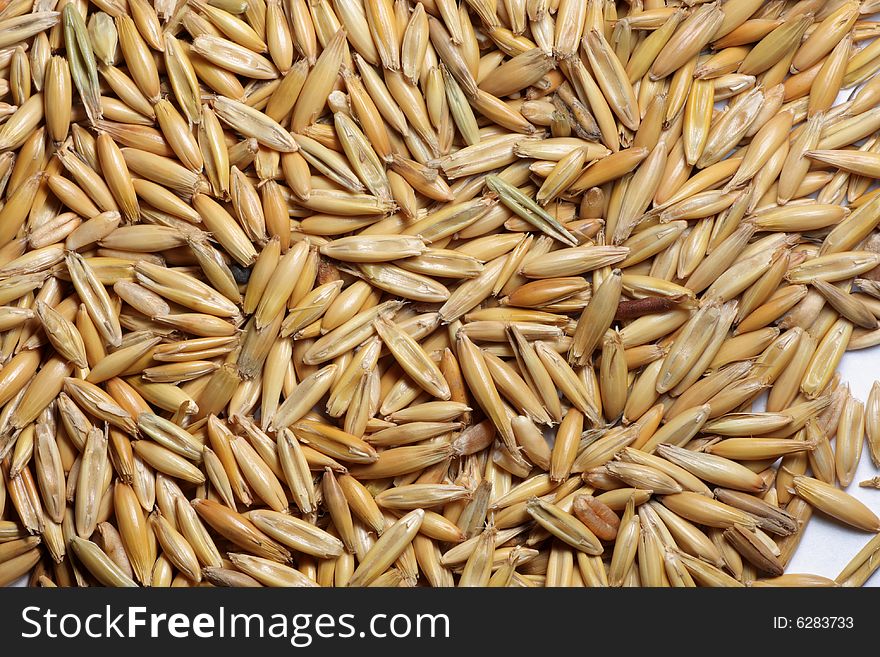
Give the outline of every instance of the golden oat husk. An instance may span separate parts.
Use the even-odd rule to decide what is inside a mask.
[[[712,115],[712,110],[714,98],[714,86],[711,81],[701,80],[695,80],[691,87],[685,107],[683,131],[683,143],[688,164],[693,165],[699,160],[708,138]]]
[[[754,89],[740,95],[728,111],[712,124],[703,153],[696,163],[697,167],[704,168],[718,162],[742,137],[757,115],[763,102],[764,95],[760,89]]]
[[[238,313],[237,307],[227,298],[221,295],[218,291],[189,274],[153,264],[145,261],[140,261],[135,266],[135,277],[140,285],[171,301],[196,311],[219,317],[235,317]]]
[[[624,68],[601,33],[592,29],[585,38],[586,48],[592,69],[601,88],[611,107],[627,128],[634,130],[638,128],[639,120],[638,103],[628,77]],[[664,77],[662,62],[659,66],[656,59],[652,68],[655,78]],[[663,56],[662,50],[658,60]]]
[[[245,517],[230,509],[210,499],[195,499],[191,503],[203,520],[220,534],[238,546],[257,556],[283,563],[289,559],[289,551],[271,538],[263,533],[250,521]]]
[[[103,117],[102,113],[96,63],[92,43],[86,26],[82,16],[72,5],[65,5],[62,14],[63,33],[66,53],[70,69],[71,77],[79,93],[89,119],[93,122]]]
[[[580,366],[586,365],[612,321],[617,310],[615,304],[620,295],[622,288],[622,277],[620,269],[615,269],[610,274],[595,291],[589,305],[585,308],[578,321],[574,336],[574,341],[568,356],[572,362]]]
[[[235,566],[266,586],[275,587],[309,587],[318,586],[315,581],[298,570],[270,559],[239,553],[229,553],[229,559]]]
[[[195,511],[185,498],[179,496],[176,501],[177,522],[184,537],[192,548],[200,564],[206,567],[220,567],[222,563],[222,558],[212,538],[208,533]]]
[[[800,441],[795,441],[785,438],[728,438],[706,448],[709,453],[735,460],[758,461],[768,458],[776,458],[789,454],[800,452],[809,451],[814,448],[814,444]]]
[[[335,527],[341,538],[348,552],[355,552],[357,548],[357,539],[351,515],[351,511],[334,474],[330,469],[326,469],[321,481],[321,487],[323,499]]]
[[[287,497],[280,483],[271,469],[247,441],[238,437],[233,437],[230,442],[233,454],[244,477],[253,492],[275,511],[283,511],[287,509]]]
[[[680,384],[690,370],[697,369],[694,364],[708,352],[703,351],[710,342],[714,328],[718,325],[723,309],[717,304],[710,301],[702,305],[683,326],[678,336],[671,346],[658,373],[656,388],[657,392],[663,393]]]
[[[137,416],[138,428],[142,433],[167,448],[189,459],[198,460],[202,453],[202,444],[196,440],[187,432],[171,421],[149,412],[142,412]]]
[[[835,443],[835,464],[837,477],[842,487],[846,487],[853,481],[861,456],[864,444],[865,426],[865,405],[849,396],[840,416]]]
[[[368,585],[383,573],[403,552],[412,542],[420,528],[425,514],[423,510],[417,509],[410,512],[389,527],[375,543],[355,570],[347,585],[351,587]]]
[[[872,331],[866,331],[863,329],[855,329],[846,349],[864,349],[874,346],[880,338],[880,333],[876,329]]]
[[[853,114],[859,114],[873,107],[872,102],[877,93],[877,85],[876,78],[873,78],[860,87],[852,97],[852,105],[849,107]]]
[[[440,399],[449,399],[451,395],[448,384],[439,369],[434,362],[421,346],[396,324],[384,319],[380,316],[374,324],[378,334],[403,369],[427,392]]]
[[[594,424],[598,424],[598,414],[595,402],[585,385],[562,356],[555,351],[547,342],[539,341],[536,344],[536,350],[539,357],[550,377],[566,398]]]
[[[727,528],[737,524],[747,527],[755,527],[755,522],[748,514],[733,507],[695,493],[683,492],[673,495],[668,495],[661,498],[660,502],[671,511],[693,522],[711,527]]]
[[[768,413],[732,413],[710,421],[705,426],[707,432],[724,436],[731,436],[758,435],[782,429],[792,423],[792,417],[784,413]]]
[[[551,424],[551,419],[545,410],[539,398],[529,387],[525,380],[511,367],[492,353],[485,351],[484,356],[491,375],[500,392],[519,409],[536,422],[543,424]]]
[[[819,23],[798,50],[792,62],[791,67],[793,73],[804,70],[815,64],[833,49],[835,43],[850,31],[858,16],[858,8],[855,2],[843,3],[834,11],[826,15],[823,21]]]
[[[26,574],[40,561],[42,554],[40,550],[35,548],[12,558],[0,564],[0,584],[6,586],[14,582]]]
[[[705,481],[726,487],[758,493],[763,491],[766,486],[762,479],[752,471],[736,462],[716,455],[693,451],[670,445],[660,444],[656,451],[658,455],[682,467]]]
[[[851,37],[847,36],[836,45],[831,53],[825,60],[816,76],[816,84],[810,89],[808,109],[808,117],[812,117],[819,113],[830,109],[834,103],[839,92],[846,72],[847,61],[850,55],[852,43]]]
[[[0,546],[0,563],[5,563],[21,555],[29,552],[40,545],[42,539],[38,536],[24,538],[7,542]]]
[[[539,525],[562,541],[580,551],[590,555],[597,555],[602,554],[603,550],[601,543],[589,529],[574,516],[560,508],[556,505],[537,498],[529,500],[526,507],[529,514]]]
[[[854,296],[836,286],[821,280],[817,280],[812,284],[819,291],[831,307],[835,309],[842,316],[856,325],[869,330],[877,329],[877,319],[870,310]]]
[[[845,492],[831,485],[806,476],[794,477],[793,484],[796,493],[816,509],[851,526],[867,531],[876,531],[880,523],[871,510],[858,500]]]
[[[365,485],[345,473],[338,478],[339,485],[353,514],[364,523],[378,535],[385,531],[387,524],[386,518],[376,503],[372,493]]]
[[[202,154],[185,121],[170,102],[166,100],[161,100],[153,106],[159,127],[173,151],[184,165],[195,171],[201,170],[204,163]]]
[[[179,570],[191,580],[197,582],[201,581],[201,572],[198,559],[194,550],[181,533],[177,531],[165,517],[160,512],[154,512],[150,517],[150,523],[166,558]]]
[[[676,10],[666,17],[664,21],[643,40],[634,49],[629,60],[626,64],[626,71],[629,77],[629,81],[633,83],[643,78],[650,68],[656,58],[676,31],[681,21],[685,16],[685,12]],[[634,27],[634,16],[630,16],[628,22]],[[724,26],[723,22],[719,30]]]
[[[305,419],[294,424],[292,429],[294,433],[300,440],[313,446],[313,448],[330,456],[354,463],[372,464],[377,461],[377,452],[368,444],[358,437],[336,428],[330,425]]]
[[[656,526],[661,535],[668,533],[668,537],[664,542],[678,544],[683,551],[718,567],[724,563],[723,555],[708,536],[695,525],[670,510],[660,503],[652,501],[645,505],[644,509],[640,508],[640,512]]]
[[[312,70],[306,79],[294,107],[291,117],[291,127],[294,131],[299,132],[314,120],[321,110],[328,94],[335,82],[339,67],[342,62],[345,39],[345,33],[340,30],[325,47]]]
[[[825,386],[829,383],[852,334],[853,328],[852,323],[840,317],[829,329],[820,341],[801,382],[801,391],[810,398],[815,398]]]
[[[65,477],[60,451],[57,442],[51,432],[54,427],[50,427],[44,421],[37,424],[34,448],[34,458],[37,481],[44,507],[50,518],[55,522],[59,522],[63,520],[66,504],[64,487]]]
[[[91,383],[97,384],[126,373],[128,369],[146,357],[149,358],[150,351],[162,340],[158,336],[150,339],[143,340],[129,346],[120,348],[92,368],[85,380]]]
[[[85,348],[82,338],[74,325],[61,314],[39,300],[35,305],[35,309],[48,338],[58,352],[79,367],[87,367]]]
[[[273,427],[282,428],[290,425],[303,417],[311,408],[330,388],[337,369],[335,363],[323,368],[300,382],[278,409],[273,419]]]
[[[741,587],[745,585],[729,575],[719,568],[684,553],[679,553],[678,557],[695,581],[702,586],[709,587]]]
[[[3,228],[0,232],[0,244],[6,246],[14,239],[24,223],[34,203],[42,178],[41,174],[35,174],[30,177],[9,196],[6,203],[0,211]]]
[[[503,404],[499,395],[480,349],[465,335],[459,334],[456,343],[457,354],[463,375],[477,401],[492,421],[509,450],[515,450],[516,443],[510,423],[510,419],[504,411]]]
[[[76,490],[75,508],[76,531],[82,538],[91,536],[97,525],[100,500],[104,492],[103,488],[105,476],[105,469],[109,471],[110,465],[107,455],[107,436],[99,430],[93,429],[89,434],[85,444],[82,456]]]
[[[17,404],[6,407],[11,414],[8,421],[12,428],[20,429],[34,421],[59,393],[64,385],[64,379],[73,371],[73,366],[63,359],[53,355],[46,361],[33,378]]]
[[[872,461],[876,464],[880,459],[880,425],[878,425],[877,412],[880,407],[880,385],[875,381],[870,390],[865,406],[865,426],[867,443]]]
[[[201,111],[201,106],[199,102],[198,79],[188,53],[179,41],[172,34],[166,33],[164,37],[164,47],[163,56],[167,75],[176,99],[187,118],[193,123],[199,123]]]
[[[750,583],[749,586],[756,587],[781,586],[801,587],[828,586],[839,586],[834,580],[820,575],[814,575],[807,573],[788,573],[777,577],[772,577],[765,579],[759,579]]]
[[[682,491],[681,486],[671,477],[664,472],[649,465],[627,462],[612,462],[607,463],[604,469],[605,473],[622,481],[627,484],[639,489],[654,491],[658,494],[672,494]]]
[[[343,544],[338,538],[319,528],[300,519],[268,510],[256,510],[248,512],[247,517],[260,529],[280,543],[304,553],[321,558],[329,558],[339,556],[343,553]]]
[[[851,559],[834,580],[836,584],[844,586],[851,585],[861,585],[859,584],[852,581],[858,579],[864,580],[861,576],[863,571],[867,571],[868,575],[875,570],[875,556],[879,539],[875,536]]]
[[[874,177],[878,172],[877,154],[869,151],[855,151],[823,149],[805,151],[805,156],[811,159],[837,168],[844,171],[861,175]]]
[[[705,483],[685,469],[665,459],[658,456],[645,453],[637,449],[627,447],[618,455],[618,459],[623,461],[652,467],[668,475],[680,485],[683,489],[708,495],[712,492]]]
[[[79,562],[103,585],[113,587],[137,587],[136,583],[132,580],[94,543],[75,535],[70,540],[70,545]]]
[[[658,445],[665,443],[681,446],[685,444],[700,430],[707,420],[711,411],[711,406],[705,404],[696,406],[680,413],[661,428],[657,430],[638,447],[645,452],[652,453]]]
[[[298,149],[297,145],[291,135],[282,128],[279,124],[263,113],[233,99],[222,96],[218,96],[213,99],[212,107],[220,120],[247,137],[253,137],[261,144],[281,152],[292,152]]]
[[[467,488],[451,484],[411,484],[396,487],[378,494],[375,499],[376,503],[382,507],[389,509],[411,510],[415,508],[429,508],[435,506],[441,506],[454,501],[470,497],[470,492]]]
[[[682,21],[675,32],[665,44],[657,55],[650,69],[650,78],[659,79],[668,76],[697,54],[709,42],[724,19],[724,15],[719,7],[713,4],[704,4]]]
[[[766,530],[778,535],[785,536],[791,535],[797,531],[798,527],[792,515],[786,511],[758,497],[741,492],[724,489],[715,489],[714,494],[718,500],[741,509],[751,514],[755,519],[759,528]]]
[[[785,21],[778,27],[758,42],[739,66],[738,71],[742,73],[755,75],[771,69],[778,63],[792,57],[804,34],[813,21],[813,16],[809,14],[803,14],[790,21]]]
[[[208,419],[208,438],[212,448],[205,447],[203,454],[207,477],[212,483],[220,494],[223,501],[230,508],[236,508],[232,500],[233,496],[246,504],[251,504],[252,500],[251,492],[240,471],[231,448],[228,427],[220,421],[217,417],[212,415]]]
[[[459,587],[487,587],[490,580],[493,562],[493,552],[495,544],[495,537],[496,531],[494,527],[490,527],[477,536],[478,540],[474,550],[465,564],[459,583]]]
[[[838,253],[854,247],[869,234],[876,224],[870,214],[877,207],[873,199],[857,209],[832,229],[821,246],[819,255]]]
[[[31,535],[45,533],[49,520],[45,518],[36,484],[31,474],[29,466],[25,466],[13,477],[10,472],[11,464],[7,458],[3,463],[3,475],[6,483],[7,491],[10,501],[26,531]],[[72,517],[72,510],[66,515]]]

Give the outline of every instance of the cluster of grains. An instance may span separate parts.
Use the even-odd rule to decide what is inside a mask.
[[[880,344],[880,189],[880,25],[866,18],[880,8],[878,0],[630,0],[0,0],[0,584],[24,576],[36,586],[624,586],[861,585],[880,564],[880,533],[833,579],[784,571],[814,510],[865,532],[880,532],[879,518],[848,492],[866,443],[876,464],[880,459],[880,383],[862,404],[835,371],[844,352]],[[766,411],[751,407],[764,394]]]

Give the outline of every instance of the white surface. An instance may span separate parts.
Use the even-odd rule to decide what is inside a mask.
[[[786,571],[790,573],[811,573],[833,578],[873,535],[868,533],[846,528],[836,521],[826,519],[818,513],[814,513],[804,532],[804,537]],[[880,345],[869,349],[847,352],[839,368],[842,380],[849,383],[853,395],[864,402],[875,379],[880,379]],[[859,499],[880,516],[880,490],[859,487],[857,483],[880,474],[873,465],[866,445],[856,476],[847,492]],[[880,577],[876,572],[864,586],[880,586]]]
[[[786,573],[810,573],[825,576],[833,579],[873,535],[849,528],[838,522],[814,513],[805,530],[800,544],[786,569]],[[838,369],[842,380],[849,384],[852,395],[864,403],[875,380],[880,379],[880,345],[868,349],[846,352]],[[858,482],[880,475],[880,471],[874,466],[864,442],[862,456],[855,478],[846,491],[863,502],[880,516],[880,490],[860,487]],[[880,587],[880,577],[875,572],[864,586]],[[846,101],[854,90],[850,89],[839,93],[836,104]],[[877,16],[870,16],[866,20],[876,20]]]

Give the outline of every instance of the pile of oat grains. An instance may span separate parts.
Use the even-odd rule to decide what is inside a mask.
[[[0,0],[0,584],[26,576],[33,586],[861,586],[880,564],[880,518],[844,489],[852,483],[866,442],[875,465],[880,461],[880,382],[861,403],[835,371],[845,351],[880,345],[880,188],[880,32],[878,0],[666,0],[57,0]],[[784,572],[814,511],[875,535],[836,578]]]

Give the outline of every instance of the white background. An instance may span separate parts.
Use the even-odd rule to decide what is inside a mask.
[[[848,528],[835,521],[827,519],[815,512],[806,528],[803,539],[785,572],[792,573],[811,573],[833,578],[873,535]],[[869,349],[847,352],[839,369],[842,380],[849,383],[853,395],[860,400],[865,401],[875,379],[880,378],[880,345]],[[873,465],[866,445],[856,475],[847,492],[858,498],[880,516],[880,490],[859,487],[857,483],[880,474]],[[864,586],[880,586],[880,577],[875,573]]]

